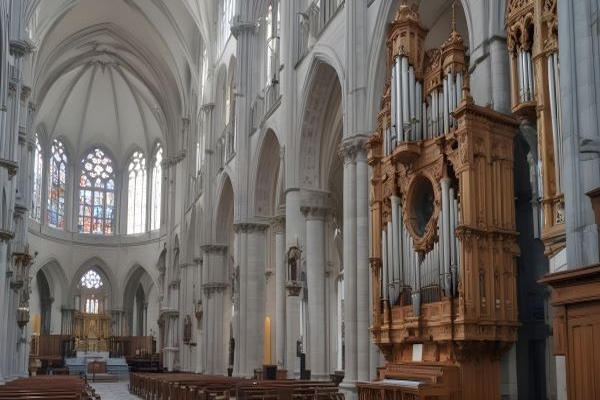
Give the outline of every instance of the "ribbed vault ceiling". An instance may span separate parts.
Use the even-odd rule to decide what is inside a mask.
[[[37,50],[31,69],[33,81],[33,95],[38,107],[36,126],[48,139],[62,138],[78,158],[90,146],[98,144],[106,146],[120,161],[138,147],[148,154],[159,139],[168,147],[177,145],[177,136],[169,133],[179,131],[182,118],[189,116],[197,106],[195,95],[199,92],[204,46],[209,31],[205,27],[212,23],[206,16],[212,15],[213,1],[195,0],[31,0],[28,4],[28,30]]]

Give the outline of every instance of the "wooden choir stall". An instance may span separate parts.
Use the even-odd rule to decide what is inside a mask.
[[[465,47],[453,20],[448,39],[438,48],[424,50],[427,31],[421,24],[417,9],[402,1],[388,32],[387,66],[388,72],[377,128],[367,143],[372,174],[370,193],[371,233],[370,263],[372,275],[373,313],[372,338],[385,355],[386,364],[378,369],[378,380],[357,383],[359,399],[500,399],[500,359],[517,339],[516,258],[519,251],[516,241],[513,174],[513,140],[518,122],[512,117],[475,104],[470,94]]]

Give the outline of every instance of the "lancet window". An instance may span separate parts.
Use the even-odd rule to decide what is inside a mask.
[[[162,147],[158,144],[155,151],[153,169],[152,168],[151,203],[151,230],[156,230],[160,228],[161,208],[162,179],[162,156],[163,152]]]
[[[81,162],[82,168],[80,178],[79,203],[79,212],[78,225],[79,233],[98,234],[114,234],[115,186],[114,171],[112,160],[102,150],[95,148],[84,157]]]
[[[147,184],[146,163],[144,155],[137,150],[133,155],[129,164],[128,171],[128,203],[127,226],[127,233],[140,233],[145,230],[146,222],[146,198]]]
[[[65,199],[66,185],[67,163],[67,157],[63,143],[55,139],[52,144],[48,175],[48,209],[47,211],[48,225],[60,229],[64,229],[65,225]]]
[[[34,165],[33,178],[33,184],[32,203],[30,215],[32,219],[41,222],[43,179],[43,155],[41,146],[39,140],[37,133],[35,139]]]

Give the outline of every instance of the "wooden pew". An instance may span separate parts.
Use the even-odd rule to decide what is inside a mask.
[[[264,399],[271,400],[280,399],[285,400],[324,399],[343,399],[343,394],[339,393],[336,383],[329,381],[285,380],[268,380],[258,381],[250,379],[215,376],[187,373],[130,373],[130,392],[146,400],[206,400],[213,399],[217,400],[233,398],[237,400],[247,400]]]
[[[42,399],[59,400],[57,399],[70,400],[86,400],[97,399],[94,389],[88,386],[83,379],[73,376],[36,376],[38,377],[22,378],[18,379],[0,387],[0,400],[17,399],[27,399],[31,400]]]

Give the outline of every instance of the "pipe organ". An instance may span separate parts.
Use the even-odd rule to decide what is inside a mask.
[[[558,25],[556,11],[556,0],[511,0],[509,3],[506,22],[507,44],[510,56],[512,112],[525,124],[532,126],[537,132],[537,151],[533,150],[530,162],[537,164],[529,166],[535,181],[533,191],[537,196],[535,200],[540,202],[541,239],[544,243],[546,256],[551,257],[566,247],[564,211],[564,199],[560,174],[563,157],[559,90]]]
[[[357,384],[361,400],[380,398],[382,392],[397,398],[460,399],[500,398],[500,357],[517,339],[516,258],[519,251],[516,242],[513,173],[513,140],[518,124],[514,118],[475,104],[470,94],[465,47],[453,20],[449,38],[437,49],[423,50],[427,31],[420,23],[417,9],[403,1],[389,28],[387,63],[389,74],[385,86],[376,130],[367,142],[368,160],[372,170],[370,201],[372,239],[370,253],[372,278],[373,313],[372,338],[385,355],[386,365],[378,368],[378,381]],[[523,86],[532,90],[534,86],[524,81]]]

